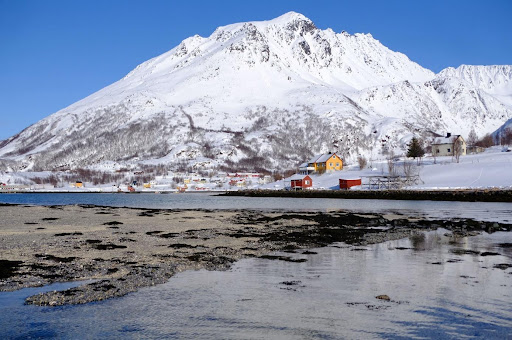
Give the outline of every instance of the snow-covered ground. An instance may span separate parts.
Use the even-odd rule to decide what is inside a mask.
[[[502,152],[503,147],[498,146],[488,149],[484,153],[461,156],[458,164],[452,157],[437,157],[435,164],[432,157],[425,157],[415,170],[419,173],[420,183],[406,188],[411,189],[447,189],[470,188],[503,188],[512,189],[512,152]],[[315,174],[310,175],[313,181],[313,189],[339,189],[339,178],[348,179],[362,178],[363,185],[368,182],[367,178],[371,176],[388,175],[388,165],[386,160],[372,161],[371,167],[360,171],[357,165],[347,167],[341,171],[321,175]],[[265,189],[280,189],[289,184],[289,180],[280,181],[261,186]],[[404,159],[402,158],[394,163],[398,173],[402,172]],[[410,159],[406,161],[416,165],[416,161]],[[352,189],[362,189],[360,186]]]
[[[405,188],[409,189],[432,189],[493,188],[512,189],[512,152],[503,152],[503,147],[497,146],[487,149],[484,153],[461,156],[459,164],[451,157],[437,157],[435,161],[431,156],[423,158],[419,166],[415,160],[407,159],[406,162],[413,165],[412,173],[420,175],[418,183]],[[196,174],[173,174],[166,176],[158,176],[152,179],[150,188],[144,188],[141,182],[135,191],[176,191],[178,187],[186,186],[187,192],[257,189],[282,189],[290,186],[289,177],[279,181],[263,184],[263,178],[244,177],[228,177],[227,174],[204,178]],[[29,182],[31,178],[48,176],[57,174],[50,172],[0,173],[0,183],[24,183],[19,185],[22,190],[43,191],[90,192],[105,192],[128,191],[128,181],[98,185],[86,182],[82,188],[75,188],[72,183],[59,183],[58,187],[48,184],[34,184]],[[388,175],[388,162],[384,159],[370,161],[367,168],[361,171],[357,165],[346,166],[344,170],[330,173],[309,175],[313,181],[313,189],[339,190],[339,179],[352,179],[361,178],[363,186],[353,187],[352,190],[365,190],[370,176],[383,176]],[[395,159],[394,164],[396,174],[403,175],[404,157]],[[186,183],[179,184],[172,182],[175,176],[182,177]],[[268,181],[268,176],[264,179]]]

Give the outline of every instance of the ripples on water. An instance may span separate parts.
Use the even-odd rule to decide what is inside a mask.
[[[363,247],[355,247],[339,244],[314,250],[317,254],[286,254],[309,260],[301,263],[254,259],[241,260],[226,272],[191,271],[178,274],[165,284],[145,289],[121,298],[79,306],[49,307],[23,306],[23,297],[34,293],[34,290],[0,294],[0,331],[5,337],[124,338],[260,339],[335,338],[459,338],[506,339],[512,335],[512,268],[505,270],[494,268],[495,264],[512,262],[512,249],[497,246],[512,241],[511,234],[502,232],[461,239],[454,244],[443,234],[447,231],[440,230],[417,237]],[[498,252],[500,256],[457,255],[456,249]],[[387,294],[392,301],[377,300],[376,295]]]

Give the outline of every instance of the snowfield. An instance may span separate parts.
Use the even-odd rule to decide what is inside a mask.
[[[405,188],[410,189],[423,189],[427,190],[446,189],[464,189],[471,188],[476,189],[489,188],[512,189],[512,152],[502,152],[503,147],[497,146],[491,148],[480,154],[461,156],[459,163],[454,162],[451,157],[437,157],[435,165],[432,157],[425,157],[417,168],[420,178],[420,183]],[[365,190],[364,185],[367,181],[368,176],[388,175],[388,165],[386,160],[373,161],[373,168],[359,170],[359,166],[350,166],[341,171],[321,175],[315,174],[310,175],[313,181],[313,189],[328,189],[335,190],[339,189],[339,179],[349,179],[362,178],[363,187],[354,187],[350,190]],[[261,186],[262,189],[281,189],[289,185],[289,181],[285,180]],[[395,162],[395,167],[400,174],[404,160],[402,156],[399,161]],[[416,160],[408,159],[407,161],[416,165]]]

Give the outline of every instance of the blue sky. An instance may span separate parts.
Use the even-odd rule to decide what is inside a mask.
[[[0,0],[0,117],[1,121],[0,140],[10,137],[24,128],[53,113],[120,79],[140,63],[169,50],[191,35],[209,36],[216,27],[236,22],[271,19],[289,11],[296,11],[308,17],[321,29],[330,28],[337,32],[344,30],[350,33],[370,33],[390,49],[404,53],[419,64],[436,72],[446,67],[464,64],[512,64],[512,1],[504,0],[426,1],[406,0],[326,1],[276,1],[183,1],[131,0],[46,1]]]

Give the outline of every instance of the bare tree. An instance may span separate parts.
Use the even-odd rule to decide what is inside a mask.
[[[459,162],[460,156],[462,155],[463,151],[463,146],[462,142],[459,137],[455,136],[457,137],[453,137],[452,141],[453,145],[453,156],[455,159],[458,164]]]
[[[363,156],[359,156],[358,158],[358,162],[360,170],[363,170],[367,165],[367,159]]]
[[[435,138],[430,142],[431,146],[431,154],[435,165],[436,163],[437,155],[438,151],[438,147],[434,146],[439,143],[439,140],[436,138]]]
[[[467,141],[467,145],[473,147],[477,143],[478,139],[478,137],[474,129],[475,128],[472,128],[468,136]]]
[[[388,173],[391,176],[395,176],[396,174],[394,159],[394,153],[391,149],[388,153],[387,157]]]
[[[503,145],[511,145],[512,143],[512,128],[508,127],[508,128],[504,130],[501,134],[501,138],[500,138],[502,146]]]

